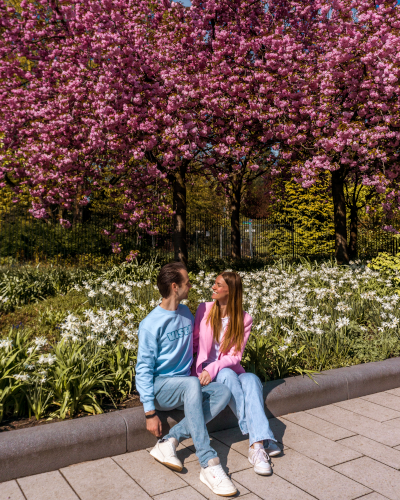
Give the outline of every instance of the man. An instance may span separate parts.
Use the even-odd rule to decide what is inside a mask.
[[[187,271],[183,265],[177,262],[164,265],[157,279],[157,284],[163,301],[139,324],[139,345],[136,369],[136,386],[145,410],[147,430],[157,437],[162,437],[162,425],[155,410],[165,411],[184,406],[185,418],[171,429],[169,434],[160,439],[150,453],[155,459],[173,470],[181,471],[183,466],[176,453],[176,449],[180,441],[191,437],[201,466],[200,480],[210,488],[215,494],[223,496],[235,495],[237,491],[232,482],[223,470],[216,452],[211,446],[206,424],[222,411],[230,401],[231,393],[225,385],[214,382],[202,387],[197,377],[190,376],[190,369],[193,359],[193,341],[192,336],[194,320],[189,308],[179,303],[187,298],[191,286]]]

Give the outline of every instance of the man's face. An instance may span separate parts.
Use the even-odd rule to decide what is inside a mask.
[[[188,274],[186,270],[180,270],[180,272],[183,276],[183,281],[181,285],[179,286],[173,284],[176,288],[177,297],[180,301],[188,298],[189,290],[190,290],[192,286],[190,282]]]

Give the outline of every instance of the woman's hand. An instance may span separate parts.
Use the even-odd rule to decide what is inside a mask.
[[[202,370],[204,371],[200,374],[199,379],[201,386],[205,386],[211,383],[212,381],[211,377],[207,370]]]

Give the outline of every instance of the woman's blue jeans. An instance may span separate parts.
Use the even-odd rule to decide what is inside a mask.
[[[179,408],[183,405],[185,418],[171,428],[170,433],[163,438],[167,439],[174,436],[179,442],[185,439],[192,438],[198,459],[203,468],[207,467],[210,459],[217,457],[217,453],[211,446],[206,424],[219,414],[227,405],[231,398],[231,394],[228,387],[214,381],[207,386],[201,387],[198,377],[191,376],[185,377],[176,376],[174,377],[156,377],[154,381],[155,408],[164,411]]]
[[[231,409],[238,419],[239,426],[243,434],[249,434],[249,445],[251,446],[254,442],[269,440],[277,442],[271,430],[264,409],[263,390],[261,382],[257,376],[251,373],[244,373],[239,375],[229,368],[223,368],[217,375],[216,382],[222,383],[230,389],[232,396],[229,405]]]

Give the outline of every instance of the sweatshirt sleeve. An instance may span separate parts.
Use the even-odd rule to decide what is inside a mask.
[[[238,353],[233,346],[227,354],[222,356],[214,362],[209,364],[206,368],[210,376],[213,381],[221,369],[226,368],[230,368],[239,365],[241,361],[244,350],[251,332],[252,323],[252,319],[249,315],[246,319],[244,326],[244,339],[241,350]]]
[[[135,377],[136,387],[139,393],[141,402],[143,403],[144,411],[148,412],[155,409],[154,400],[154,368],[156,360],[158,356],[158,346],[157,337],[146,329],[140,329],[138,334],[139,338],[139,343]]]

